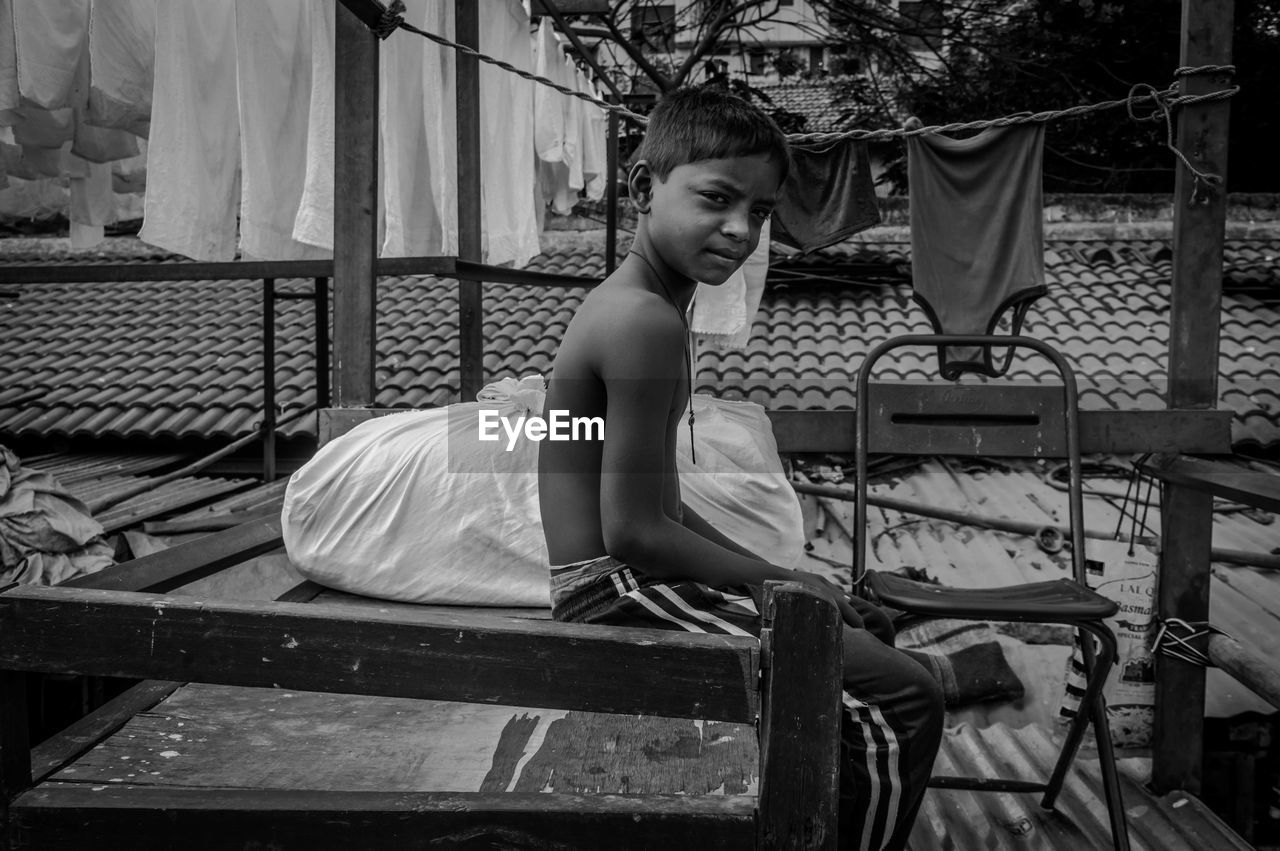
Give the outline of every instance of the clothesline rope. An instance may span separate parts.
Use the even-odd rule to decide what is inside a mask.
[[[1052,121],[1125,106],[1131,118],[1138,120],[1157,120],[1164,118],[1169,129],[1166,145],[1194,175],[1198,185],[1201,181],[1214,185],[1222,183],[1219,175],[1198,171],[1174,144],[1172,110],[1183,105],[1228,99],[1239,91],[1239,86],[1233,85],[1211,92],[1194,95],[1179,95],[1179,79],[1190,75],[1234,74],[1235,65],[1207,65],[1203,66],[1181,66],[1174,70],[1175,82],[1161,91],[1148,84],[1136,84],[1125,98],[1034,113],[1018,113],[997,118],[935,125],[873,130],[857,130],[788,134],[787,139],[793,143],[828,143],[845,140],[878,141],[941,133],[950,133]],[[403,29],[502,69],[525,79],[587,102],[628,119],[642,126],[647,125],[647,118],[622,106],[567,87],[434,33],[423,30],[404,21],[405,6],[402,0],[393,0],[372,32],[383,40],[397,29]],[[1134,107],[1154,101],[1155,107],[1149,116],[1137,116]]]

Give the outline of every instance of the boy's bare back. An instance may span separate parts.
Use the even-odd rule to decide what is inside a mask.
[[[603,531],[601,492],[621,479],[642,478],[641,486],[660,495],[662,511],[677,523],[681,518],[675,466],[675,434],[689,391],[683,363],[685,331],[676,308],[663,296],[648,289],[626,264],[588,295],[568,326],[558,352],[544,408],[567,411],[570,417],[603,417],[606,423],[605,440],[545,442],[540,446],[540,500],[551,563],[562,564],[604,555],[608,550]]]

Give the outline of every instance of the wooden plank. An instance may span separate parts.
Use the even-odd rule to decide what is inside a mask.
[[[806,586],[795,583],[767,583],[765,591],[761,645],[763,676],[760,744],[761,760],[759,848],[837,848],[840,742],[842,622],[835,607]]]
[[[432,613],[361,611],[317,604],[211,600],[82,589],[17,586],[0,596],[0,665],[14,669],[146,679],[185,680],[240,685],[615,712],[632,712],[726,721],[754,720],[757,707],[758,648],[755,639],[472,615],[463,617]]]
[[[1182,164],[1176,165],[1170,326],[1168,407],[1173,408],[1212,408],[1217,402],[1223,251],[1225,227],[1229,100],[1186,105],[1178,110],[1177,148],[1199,169],[1218,174],[1224,182],[1216,187],[1201,184]],[[1209,567],[1213,523],[1211,497],[1175,484],[1165,487],[1161,547],[1162,554],[1156,611],[1159,618],[1177,617],[1190,622],[1207,620],[1209,612]],[[1163,654],[1157,656],[1152,785],[1159,793],[1179,788],[1196,794],[1201,786],[1203,741],[1204,669]],[[1234,0],[1183,0],[1182,6],[1180,66],[1226,65],[1231,62]],[[1229,78],[1193,74],[1178,81],[1183,94],[1200,94],[1221,88]]]
[[[170,681],[147,681],[132,687],[32,750],[31,761],[34,780],[38,783],[68,765],[94,746],[121,728],[138,714],[151,709],[178,689],[182,683]]]
[[[576,794],[751,794],[757,784],[759,760],[754,727],[744,724],[437,701],[197,684],[189,684],[150,711],[131,719],[125,727],[51,780],[96,784],[120,782],[158,787],[376,791],[557,792]]]
[[[457,151],[459,260],[477,262],[481,260],[483,224],[482,211],[483,183],[482,179],[480,99],[481,95],[479,62],[475,57],[459,51],[455,53],[456,81],[456,129]],[[473,401],[484,384],[484,350],[482,284],[478,281],[458,281],[458,299],[460,392],[462,401]],[[480,5],[470,0],[444,0],[455,4],[455,38],[459,44],[479,50]]]
[[[334,329],[333,402],[340,407],[371,405],[375,397],[374,372],[376,326],[376,270],[377,257],[378,166],[379,40],[346,5],[337,7],[335,61],[334,203],[333,320]]]
[[[1280,512],[1280,476],[1244,470],[1217,462],[1182,456],[1162,455],[1150,458],[1142,464],[1142,470],[1163,481],[1184,486],[1274,512]]]
[[[74,578],[59,586],[67,588],[90,588],[117,591],[167,591],[278,548],[282,542],[281,520],[276,516],[262,519],[169,548],[165,550],[107,568],[97,573]]]
[[[537,849],[685,848],[738,850],[752,845],[755,829],[754,800],[748,797],[521,794],[302,792],[274,790],[166,790],[115,784],[103,788],[76,784],[46,784],[21,796],[13,808],[16,829],[39,839],[39,848],[105,847],[211,849],[247,845],[285,849],[346,848],[387,849],[434,847],[471,848],[511,847]]]
[[[541,16],[551,14],[551,6],[562,15],[607,15],[610,10],[609,0],[532,0],[531,9],[531,16]]]

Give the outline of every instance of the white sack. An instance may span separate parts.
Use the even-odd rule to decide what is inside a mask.
[[[497,442],[477,441],[480,410],[495,410],[512,421],[522,413],[540,415],[545,394],[541,376],[507,380],[487,386],[477,402],[374,418],[321,448],[315,457],[290,478],[282,512],[283,540],[293,564],[309,579],[335,589],[368,596],[419,603],[506,606],[550,606],[549,568],[537,497],[537,442],[520,438],[508,452],[505,432]],[[793,567],[803,552],[804,538],[799,503],[783,471],[767,416],[758,404],[694,396],[698,465],[689,460],[688,431],[681,427],[677,458],[684,502],[729,537],[781,566]]]

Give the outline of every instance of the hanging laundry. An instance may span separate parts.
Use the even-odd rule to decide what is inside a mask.
[[[577,194],[585,185],[582,164],[582,102],[545,86],[538,86],[534,94],[535,141],[542,196],[558,215],[570,215],[577,199]],[[560,40],[547,17],[543,17],[537,34],[535,72],[567,88],[576,88],[576,67],[564,55]]]
[[[774,240],[809,253],[834,244],[879,223],[880,217],[872,180],[868,150],[865,142],[845,139],[816,145],[793,145],[792,150],[792,167],[772,217]]]
[[[607,142],[608,120],[606,111],[601,107],[580,101],[583,115],[581,126],[583,135],[582,152],[583,171],[585,180],[584,194],[588,200],[597,201],[603,199],[607,186]],[[579,74],[580,90],[599,101],[601,96],[594,83],[589,80],[585,74]]]
[[[94,163],[81,160],[84,174],[70,178],[70,242],[72,249],[85,249],[97,245],[104,237],[104,226],[116,222],[116,207],[112,177],[112,166],[108,163]]]
[[[690,329],[698,341],[719,349],[742,349],[747,345],[764,289],[768,271],[771,236],[771,224],[767,219],[762,228],[758,246],[739,269],[719,286],[697,284],[690,323]]]
[[[437,232],[427,231],[429,252],[454,257],[458,252],[458,205],[456,111],[456,72],[454,50],[422,38],[423,67],[424,115],[426,126],[429,192],[438,217]],[[428,8],[427,29],[434,32],[454,34],[454,3],[431,3]]]
[[[71,106],[71,94],[81,56],[86,49],[89,27],[89,0],[62,0],[51,2],[15,2],[12,7],[15,37],[17,78],[19,93],[24,101],[44,109],[56,109]]]
[[[439,61],[435,51],[424,51],[425,39],[389,38],[381,44],[380,131],[382,146],[380,161],[384,170],[382,200],[385,213],[385,232],[381,249],[381,256],[441,255],[445,244],[444,227],[437,199],[432,190],[432,159],[443,160],[442,151],[432,149],[432,143],[454,146],[454,142],[437,137],[430,142],[429,124],[441,124],[441,89],[427,88],[427,61]],[[431,3],[426,0],[406,0],[405,22],[428,31],[436,31],[447,23],[443,7],[451,4]],[[427,115],[429,101],[432,115]]]
[[[233,260],[236,246],[236,220],[239,196],[239,121],[236,91],[236,47],[235,6],[228,3],[210,3],[203,0],[167,0],[157,5],[155,85],[153,96],[148,188],[144,223],[139,236],[145,242],[199,261]]]
[[[89,47],[91,82],[88,98],[86,120],[90,125],[125,130],[145,139],[149,134],[155,64],[155,36],[156,0],[92,0],[89,22]]]
[[[511,264],[516,268],[522,268],[541,251],[533,188],[534,162],[533,83],[487,63],[480,67],[484,260],[491,265]],[[483,0],[479,13],[481,22],[480,47],[482,51],[525,71],[533,69],[529,16],[520,0]]]
[[[1044,280],[1042,172],[1044,125],[989,128],[970,138],[957,140],[934,134],[907,139],[914,296],[938,333],[967,334],[994,334],[1002,315],[1012,309],[1012,332],[1016,334],[1030,302],[1045,292]],[[950,347],[938,353],[943,376],[952,380],[966,370],[996,376],[1008,367],[994,365],[990,349]]]
[[[335,117],[334,104],[336,60],[335,53],[335,3],[320,3],[313,11],[311,31],[311,87],[308,106],[308,123],[303,186],[294,222],[292,236],[295,241],[333,251],[334,182],[334,135]]]
[[[15,111],[20,104],[20,98],[17,75],[16,40],[13,13],[13,0],[0,0],[0,127],[15,124],[20,118]]]
[[[240,206],[240,248],[243,256],[266,260],[314,259],[328,255],[325,250],[294,240],[293,231],[306,175],[306,157],[311,85],[311,14],[316,5],[308,0],[273,0],[268,4],[255,0],[235,0],[237,86],[240,130],[241,191]]]

